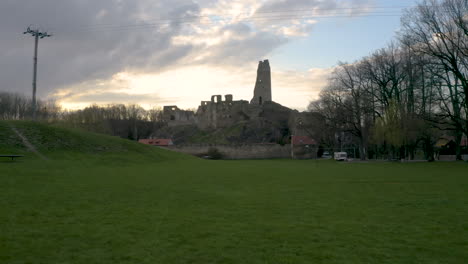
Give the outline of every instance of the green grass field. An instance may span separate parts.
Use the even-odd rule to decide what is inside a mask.
[[[337,163],[330,161],[301,161],[279,160],[251,161],[214,161],[202,160],[115,138],[28,123],[13,123],[48,160],[43,160],[27,150],[16,136],[12,134],[7,123],[0,121],[0,152],[13,152],[27,154],[25,158],[17,162],[0,161],[0,263],[274,263],[468,263],[468,163],[369,163],[365,164]]]

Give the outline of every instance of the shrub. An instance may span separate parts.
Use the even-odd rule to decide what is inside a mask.
[[[216,160],[222,159],[222,153],[216,148],[213,147],[209,149],[207,153],[207,157],[208,155],[211,159]]]

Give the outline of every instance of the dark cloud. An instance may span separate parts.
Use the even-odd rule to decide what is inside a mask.
[[[225,41],[221,44],[210,48],[210,53],[212,54],[206,61],[207,63],[225,65],[225,64],[232,65],[244,65],[247,63],[254,63],[265,58],[272,50],[288,42],[288,39],[283,36],[274,34],[270,32],[252,32],[252,35],[240,25],[235,25],[227,30],[234,28],[243,30],[234,31],[239,35],[243,34],[246,38],[231,38]]]
[[[38,25],[44,30],[49,29],[54,33],[54,37],[40,40],[39,47],[39,95],[46,95],[58,87],[92,79],[107,78],[117,72],[127,69],[137,69],[150,67],[155,70],[170,66],[188,54],[191,50],[191,46],[171,46],[171,39],[180,32],[182,25],[178,23],[161,24],[163,20],[172,17],[182,18],[186,16],[191,16],[199,12],[199,8],[194,2],[167,0],[163,1],[103,0],[98,1],[84,0],[69,0],[65,1],[47,0],[8,0],[0,2],[0,47],[0,90],[6,91],[29,92],[31,88],[33,43],[33,37],[21,34],[29,24]],[[145,22],[145,26],[128,26],[131,25],[141,25]]]

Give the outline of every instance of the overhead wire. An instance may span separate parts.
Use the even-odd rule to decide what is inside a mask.
[[[212,19],[206,22],[202,22],[194,20],[171,20],[166,22],[152,23],[147,23],[128,25],[118,25],[110,27],[104,28],[96,28],[83,30],[80,32],[87,32],[124,30],[140,29],[144,29],[156,27],[164,25],[188,24],[197,23],[201,25],[212,25],[221,22],[230,20],[224,17],[220,19]],[[253,17],[242,19],[232,19],[236,22],[252,22],[275,21],[299,19],[304,20],[302,19],[335,18],[347,18],[355,16],[365,15],[368,17],[396,17],[401,16],[398,14],[387,14],[353,14],[352,16],[347,14],[319,16],[315,15],[310,16],[304,15],[299,16],[295,15],[287,15],[271,17]]]
[[[396,17],[401,15],[401,11],[397,9],[409,8],[413,6],[390,6],[385,7],[364,7],[322,8],[301,9],[279,10],[262,10],[251,13],[243,12],[245,13],[231,14],[227,13],[223,14],[218,14],[198,15],[175,18],[163,18],[146,20],[142,23],[136,24],[100,24],[79,26],[74,29],[67,28],[67,31],[85,33],[115,31],[137,30],[154,28],[166,25],[198,24],[202,26],[207,26],[220,23],[226,21],[234,21],[239,23],[277,21],[285,20],[333,18],[347,18],[363,16],[370,17]],[[324,14],[323,11],[338,11],[330,14]],[[56,28],[53,33],[62,33],[60,29]],[[305,14],[307,13],[322,13],[322,14]]]
[[[163,21],[185,19],[210,18],[215,17],[235,17],[239,16],[246,15],[250,16],[254,14],[284,13],[295,12],[318,12],[322,11],[345,10],[361,10],[361,12],[375,12],[370,9],[398,9],[409,8],[413,6],[391,6],[393,7],[388,6],[384,7],[373,6],[374,7],[346,7],[338,8],[340,7],[332,8],[311,8],[279,10],[256,11],[252,13],[253,12],[244,12],[235,14],[229,13],[214,14],[202,15],[195,15],[185,16],[177,18],[161,18],[155,19],[145,20],[145,23],[148,23],[158,21]],[[115,26],[115,24],[111,24],[104,24],[84,25],[78,26],[83,28],[92,27],[97,27],[104,26],[102,27],[111,26]]]

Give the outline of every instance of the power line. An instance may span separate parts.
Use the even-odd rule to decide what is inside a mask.
[[[414,6],[409,6],[375,7],[376,6],[365,8],[361,7],[325,8],[313,8],[278,10],[257,11],[253,13],[253,15],[260,14],[282,13],[299,12],[301,13],[306,12],[318,12],[322,11],[345,10],[353,11],[353,13],[343,13],[353,15],[355,10],[360,11],[360,13],[364,12],[369,13],[374,13],[377,11],[372,11],[369,9],[400,9],[413,7]],[[146,23],[157,22],[163,22],[176,21],[190,19],[198,19],[205,18],[222,17],[229,18],[243,16],[252,16],[252,12],[244,12],[242,13],[233,14],[231,13],[211,14],[205,15],[194,15],[175,18],[163,18],[146,20]],[[82,25],[76,28],[91,28],[100,27],[117,26],[114,24],[97,24],[93,25]]]
[[[208,25],[223,21],[232,20],[239,22],[272,21],[278,20],[299,19],[328,18],[338,18],[358,16],[381,17],[393,17],[400,16],[401,12],[395,9],[409,8],[413,6],[395,6],[391,7],[371,7],[367,8],[359,7],[327,8],[299,9],[258,11],[253,14],[244,12],[245,13],[231,14],[227,13],[221,14],[197,15],[174,18],[163,18],[147,20],[143,23],[139,24],[129,24],[125,25],[107,24],[85,25],[75,27],[74,33],[79,32],[114,31],[152,28],[164,25],[177,24],[192,24],[199,23],[202,25]],[[322,11],[339,11],[332,14],[304,14],[307,13],[316,13]],[[206,22],[201,22],[200,19],[210,19]],[[369,9],[379,9],[373,11]],[[386,11],[385,9],[391,9]]]
[[[338,18],[367,17],[401,17],[401,10],[394,10],[416,7],[414,6],[387,6],[377,7],[364,7],[323,8],[301,9],[280,10],[259,11],[247,13],[247,12],[235,14],[226,13],[222,14],[196,15],[173,18],[163,18],[147,20],[139,24],[106,24],[84,25],[78,26],[73,29],[69,27],[66,32],[58,30],[63,35],[67,35],[69,31],[74,34],[79,33],[108,32],[112,32],[149,29],[167,25],[181,25],[188,24],[204,26],[215,25],[221,22],[227,22],[248,23],[289,20],[319,19]],[[321,12],[327,10],[338,11],[328,14],[306,14]],[[429,6],[435,8],[438,6]]]
[[[33,84],[32,82],[33,90],[32,105],[33,117],[34,122],[36,119],[36,96],[37,72],[38,50],[38,46],[39,38],[41,39],[49,37],[53,36],[52,35],[47,33],[48,32],[42,32],[37,29],[31,29],[31,27],[28,27],[26,31],[22,33],[25,34],[29,34],[33,36],[35,40],[34,54],[33,65],[34,63],[33,70]]]
[[[192,20],[171,20],[167,22],[155,23],[150,23],[127,25],[116,25],[111,27],[103,28],[91,28],[83,30],[74,30],[73,33],[99,32],[118,31],[133,30],[155,28],[160,26],[169,25],[197,24],[205,26],[210,25],[214,25],[220,22],[229,20],[224,18],[222,19],[217,19],[211,20],[207,22],[203,22]],[[299,19],[303,20],[304,19],[339,18],[349,18],[355,16],[359,16],[359,14],[355,14],[351,15],[344,15],[322,16],[308,16],[302,15],[300,16],[294,15],[271,17],[255,17],[243,19],[236,19],[235,22],[260,22],[277,21]],[[365,17],[400,17],[400,14],[382,14],[376,15],[370,14]]]
[[[276,21],[292,19],[311,19],[334,18],[347,18],[359,16],[374,17],[396,17],[401,16],[401,9],[413,8],[417,6],[402,5],[400,6],[380,6],[358,7],[343,7],[321,8],[321,7],[297,9],[271,10],[260,10],[253,12],[246,12],[235,14],[230,13],[212,14],[186,16],[175,18],[165,18],[151,19],[139,24],[126,24],[121,25],[108,23],[109,24],[80,25],[73,29],[67,28],[67,32],[63,32],[62,35],[73,30],[73,34],[78,33],[112,31],[122,31],[129,30],[148,29],[166,25],[178,25],[189,24],[212,25],[220,22],[232,20],[239,22]],[[338,11],[330,14],[304,14],[307,13],[323,13],[323,11]],[[431,6],[429,6],[437,9],[438,5]],[[200,21],[207,18],[210,21]],[[59,28],[58,31],[62,32]]]

